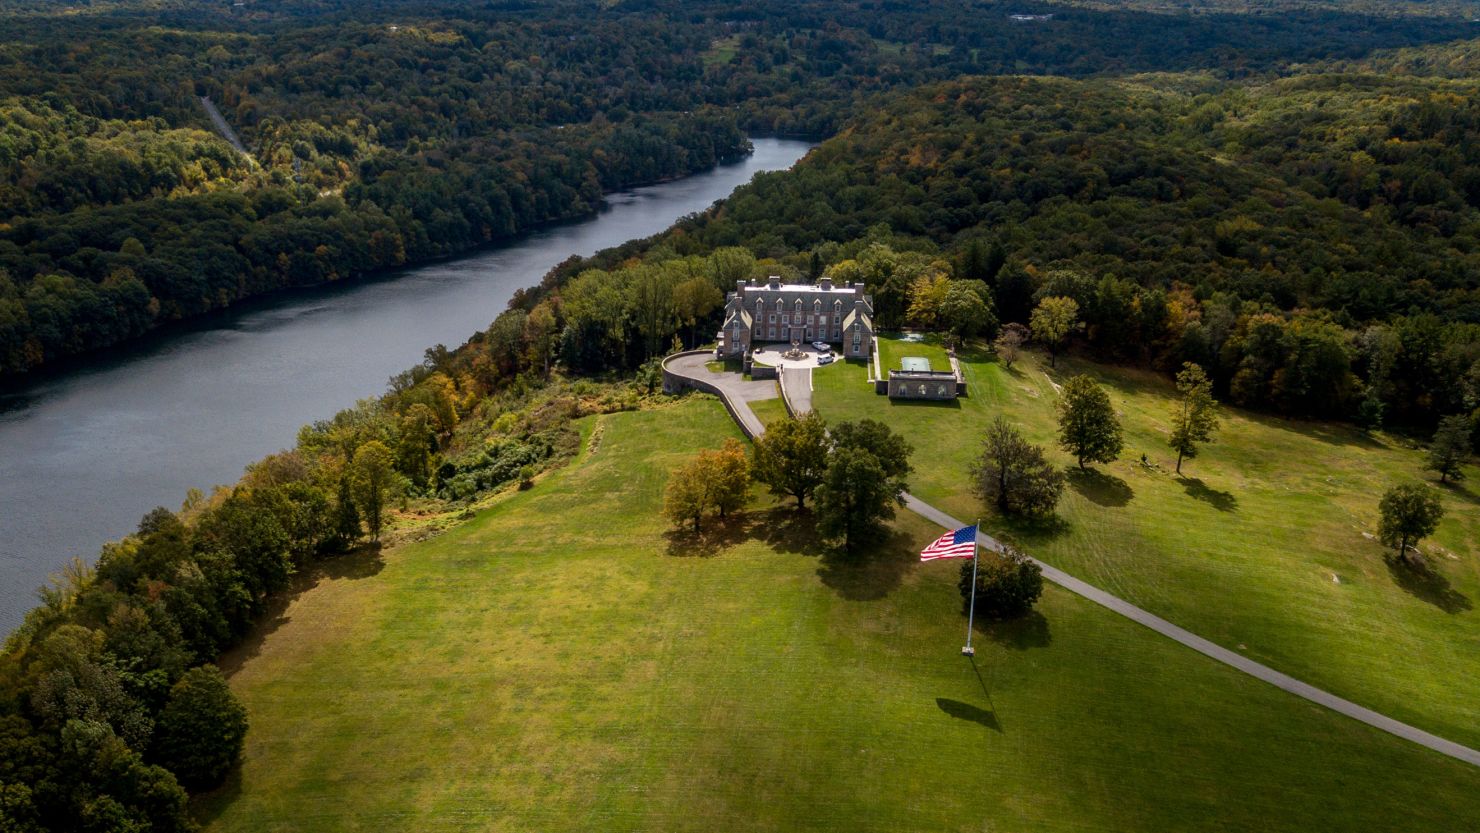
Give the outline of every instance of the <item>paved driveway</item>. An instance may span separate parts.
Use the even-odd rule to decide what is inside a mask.
[[[779,394],[776,382],[771,380],[746,380],[739,372],[714,372],[705,365],[714,360],[711,353],[677,356],[666,362],[666,368],[676,375],[710,384],[719,389],[748,434],[753,437],[764,433],[764,425],[748,406],[749,402],[778,398]]]
[[[804,368],[786,367],[781,370],[780,377],[786,400],[790,405],[793,412],[799,416],[812,411],[812,369]]]

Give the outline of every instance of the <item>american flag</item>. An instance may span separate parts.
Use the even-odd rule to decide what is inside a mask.
[[[977,525],[971,525],[947,533],[936,540],[921,552],[921,561],[927,561],[941,559],[974,557],[978,530]]]

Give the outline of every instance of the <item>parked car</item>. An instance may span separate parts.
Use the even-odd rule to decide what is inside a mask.
[[[826,342],[820,341],[816,341],[811,344],[815,349],[821,353],[829,353],[831,349],[830,345]]]
[[[753,348],[753,353],[761,353],[765,351],[763,345],[758,345]]]
[[[823,354],[817,359],[818,365],[824,365],[832,363],[834,361],[834,357],[830,354]]]

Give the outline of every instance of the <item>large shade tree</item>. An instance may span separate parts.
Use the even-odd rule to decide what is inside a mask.
[[[814,411],[801,417],[784,419],[772,424],[762,436],[756,440],[752,472],[755,479],[769,487],[773,494],[795,498],[798,509],[803,509],[807,498],[811,496],[821,482],[827,466],[830,444],[824,420]]]

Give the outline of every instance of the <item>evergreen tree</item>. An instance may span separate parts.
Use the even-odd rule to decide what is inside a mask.
[[[1425,468],[1441,474],[1441,482],[1462,481],[1465,477],[1463,467],[1471,451],[1471,427],[1467,417],[1457,414],[1442,418],[1429,448]]]

